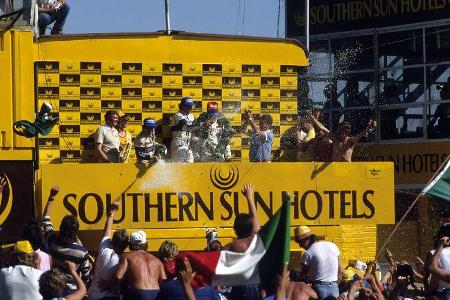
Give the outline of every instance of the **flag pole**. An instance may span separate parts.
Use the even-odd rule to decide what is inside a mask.
[[[169,0],[165,0],[165,18],[166,28],[167,34],[171,34],[170,14],[169,4]]]
[[[310,16],[310,4],[309,0],[305,0],[305,12],[304,16],[305,20],[305,29],[306,47],[309,52],[309,48],[310,36],[309,37],[310,30],[310,26],[309,22]]]
[[[436,172],[434,173],[432,177],[427,183],[420,193],[418,194],[413,202],[404,214],[400,220],[394,228],[382,246],[378,252],[375,257],[375,259],[377,259],[385,248],[394,234],[397,230],[408,214],[412,209],[418,201],[419,199],[423,197],[425,193],[424,191],[427,186],[431,183],[447,164],[450,160],[450,154],[446,159],[440,166]]]

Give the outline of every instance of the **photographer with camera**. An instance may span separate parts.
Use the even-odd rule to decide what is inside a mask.
[[[39,33],[40,36],[44,36],[48,25],[54,23],[51,33],[53,35],[57,34],[61,34],[67,17],[70,10],[70,6],[66,2],[66,0],[37,0],[39,17],[38,15]]]

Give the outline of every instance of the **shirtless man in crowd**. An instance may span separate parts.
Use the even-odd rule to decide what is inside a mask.
[[[243,192],[246,197],[249,209],[249,213],[240,213],[236,216],[233,227],[237,237],[234,241],[224,247],[224,250],[228,250],[234,252],[243,253],[247,251],[252,242],[254,237],[260,229],[260,225],[257,218],[256,212],[256,208],[253,197],[254,191],[253,184],[245,183]],[[229,299],[233,300],[242,299],[259,299],[259,289],[257,285],[251,284],[250,285],[240,286],[234,286]]]
[[[248,205],[249,209],[249,213],[239,213],[235,219],[233,228],[237,236],[237,238],[229,244],[224,247],[224,250],[228,250],[233,252],[244,253],[248,248],[252,242],[253,238],[260,228],[256,213],[256,207],[253,198],[254,186],[249,183],[245,183],[243,192],[247,200]]]
[[[352,158],[353,150],[355,145],[372,130],[376,128],[377,124],[375,120],[370,120],[366,128],[361,132],[351,137],[351,125],[347,122],[343,122],[339,124],[335,135],[332,135],[330,131],[313,116],[311,115],[310,117],[313,122],[324,134],[329,135],[333,142],[333,161],[338,162],[351,162]]]
[[[162,264],[160,260],[146,251],[148,246],[145,232],[141,231],[136,231],[131,234],[129,248],[131,251],[122,255],[118,268],[114,276],[114,281],[108,284],[112,285],[117,283],[122,280],[125,280],[124,300],[152,300],[157,298],[161,283],[167,278]]]
[[[290,275],[291,275],[287,268],[287,265],[285,265],[278,276],[277,280],[276,289],[276,294],[275,299],[287,299],[302,300],[317,299],[319,298],[317,294],[311,286],[312,285],[306,283],[294,280]]]

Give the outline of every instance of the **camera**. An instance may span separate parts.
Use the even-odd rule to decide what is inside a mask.
[[[445,85],[443,84],[437,84],[436,86],[436,90],[441,90],[445,88]]]
[[[404,277],[412,276],[413,275],[413,271],[411,265],[407,264],[402,264],[397,267],[397,272],[395,273],[399,276]]]
[[[211,230],[207,229],[206,232],[206,236],[207,242],[208,244],[215,240],[217,240],[218,234],[216,230],[215,229]]]

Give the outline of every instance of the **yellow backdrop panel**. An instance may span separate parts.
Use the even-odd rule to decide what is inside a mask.
[[[428,141],[419,143],[372,145],[368,146],[359,146],[353,157],[353,161],[392,161],[394,165],[395,181],[397,185],[423,185],[427,183],[438,169],[440,165],[444,162],[450,153],[450,142],[446,141],[438,141],[432,142]]]
[[[249,211],[244,196],[240,191],[246,181],[255,184],[255,197],[259,220],[263,224],[280,206],[285,191],[291,195],[293,225],[307,224],[316,225],[371,224],[390,224],[394,222],[394,187],[392,163],[377,162],[379,163],[334,163],[328,164],[306,163],[230,163],[214,164],[210,163],[180,164],[170,163],[150,165],[122,164],[42,165],[42,205],[45,205],[51,185],[60,185],[60,193],[54,205],[53,219],[57,227],[64,215],[71,213],[78,215],[81,230],[102,229],[108,205],[113,201],[119,201],[123,207],[116,217],[116,223],[123,228],[152,228],[231,227],[236,213]]]

